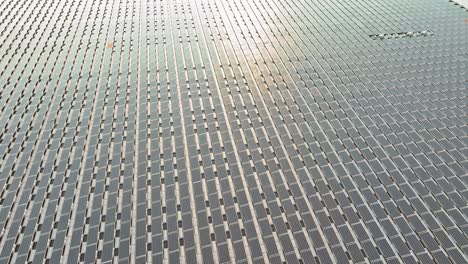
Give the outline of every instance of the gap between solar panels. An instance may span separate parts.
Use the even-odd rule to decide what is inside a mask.
[[[449,0],[449,2],[451,2],[455,4],[456,5],[460,6],[460,7],[468,10],[468,0]]]
[[[410,37],[418,37],[433,36],[434,32],[429,30],[425,30],[423,31],[418,31],[402,32],[388,33],[374,34],[368,35],[373,39],[377,40],[379,39],[383,40],[388,39],[394,39]]]

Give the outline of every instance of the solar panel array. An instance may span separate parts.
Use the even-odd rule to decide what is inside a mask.
[[[468,263],[468,162],[467,73],[468,21],[466,9],[446,0],[339,0],[215,0],[75,0],[65,1],[29,0],[5,0],[0,5],[0,263],[107,263],[112,262],[229,263]]]

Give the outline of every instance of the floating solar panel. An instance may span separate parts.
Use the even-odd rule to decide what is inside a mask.
[[[0,263],[403,263],[468,263],[468,159],[467,76],[468,18],[466,8],[447,0],[342,1],[290,0],[72,0],[68,1],[6,0],[0,2]]]

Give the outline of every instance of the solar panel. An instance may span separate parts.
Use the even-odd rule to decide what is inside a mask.
[[[462,1],[419,0],[411,1],[357,1],[199,0],[139,1],[99,0],[77,1],[8,0],[0,4],[0,263],[116,262],[196,263],[316,263],[407,262],[468,263],[468,196],[466,48],[468,43],[466,8]]]

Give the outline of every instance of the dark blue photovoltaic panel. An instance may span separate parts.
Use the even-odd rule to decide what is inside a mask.
[[[468,160],[467,75],[468,19],[463,0],[366,1],[194,0],[141,1],[95,0],[78,1],[8,0],[0,2],[0,263],[296,263],[468,263]]]

